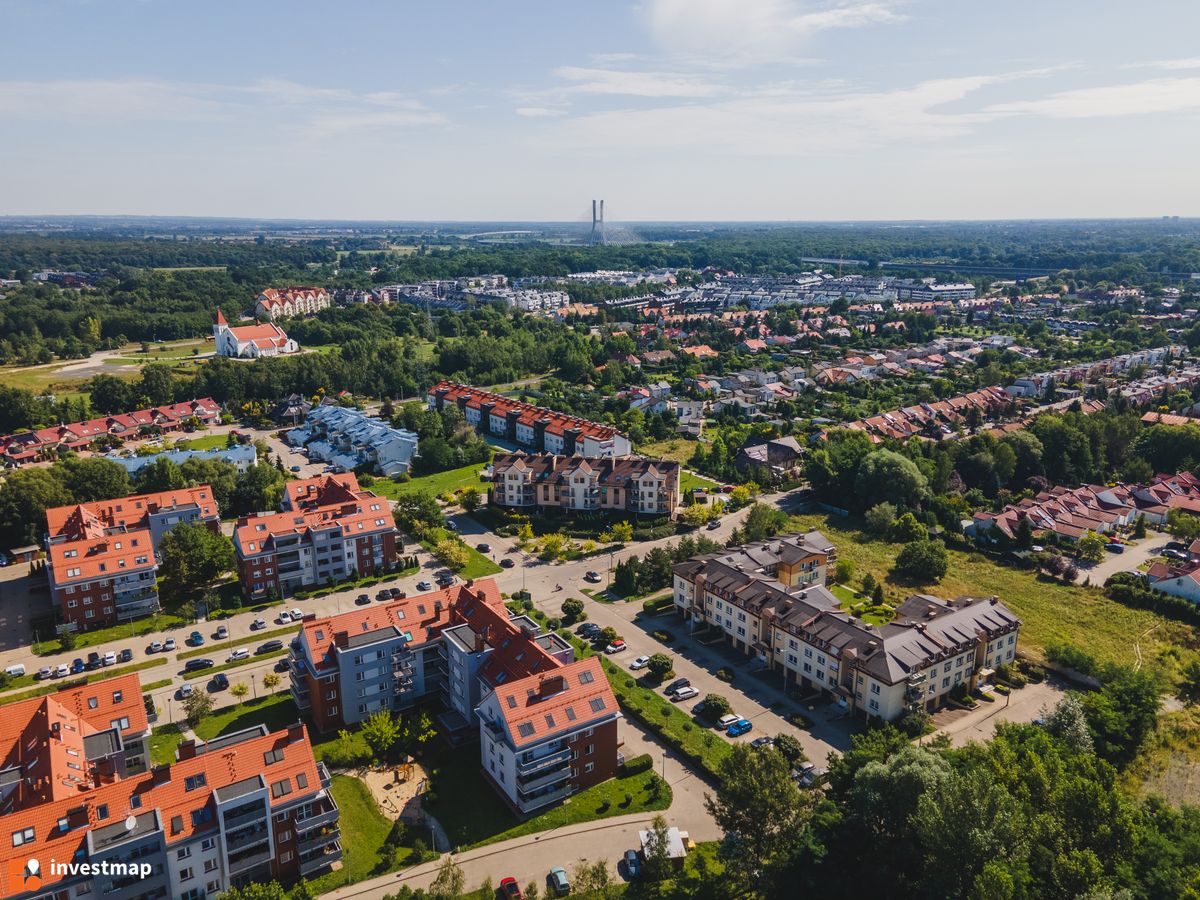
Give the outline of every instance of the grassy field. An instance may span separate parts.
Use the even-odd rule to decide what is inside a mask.
[[[717,483],[688,471],[682,471],[680,475],[680,488],[681,494],[686,494],[696,488],[700,488],[707,491],[717,486]]]
[[[602,783],[573,796],[570,800],[524,822],[520,823],[487,782],[481,772],[478,745],[468,745],[443,752],[439,750],[431,777],[434,800],[429,809],[444,827],[453,845],[461,849],[489,844],[568,825],[613,816],[668,808],[671,801],[670,786],[664,784],[657,797],[652,797],[649,787],[651,773],[647,772]],[[626,793],[631,794],[631,802],[624,806]]]
[[[487,483],[480,480],[478,473],[485,467],[487,463],[475,463],[460,468],[415,478],[403,483],[396,482],[389,479],[379,479],[372,484],[370,489],[383,496],[395,500],[402,496],[427,491],[435,496],[474,486],[482,493],[486,492]]]
[[[228,444],[228,436],[221,434],[214,434],[185,440],[181,440],[176,443],[176,448],[182,450],[202,450],[225,449]]]
[[[195,730],[197,737],[206,740],[264,723],[270,731],[281,730],[301,718],[289,691],[283,691],[215,710],[201,721]],[[175,749],[183,738],[176,725],[166,724],[154,729],[151,738],[151,756],[156,762],[173,760]]]
[[[636,449],[638,453],[649,457],[673,460],[685,464],[695,451],[698,442],[683,438],[671,438],[666,440],[639,445]],[[681,476],[681,489],[687,490],[682,483],[686,473]]]
[[[188,623],[185,619],[172,613],[163,612],[158,615],[124,624],[77,633],[76,638],[75,651],[82,650],[112,641],[125,639],[132,640],[138,637],[168,629],[180,628]],[[33,651],[38,656],[52,655],[62,652],[61,643],[58,637],[42,640],[34,644]]]
[[[1124,664],[1136,664],[1139,652],[1149,659],[1168,646],[1189,643],[1192,629],[1144,610],[1131,609],[1107,599],[1099,588],[1063,584],[1039,577],[1032,572],[999,564],[979,553],[951,550],[947,576],[937,585],[915,586],[894,580],[890,571],[900,546],[879,541],[862,532],[856,519],[821,515],[794,516],[789,527],[798,530],[818,529],[836,546],[838,559],[853,562],[856,582],[868,572],[883,583],[887,601],[893,604],[920,590],[940,597],[973,596],[997,596],[1022,618],[1021,649],[1031,656],[1040,657],[1048,644],[1059,642],[1074,644],[1103,660]]]
[[[1149,737],[1146,745],[1133,762],[1120,776],[1122,786],[1132,795],[1159,795],[1178,807],[1184,804],[1196,805],[1200,800],[1200,712],[1194,708],[1187,708],[1180,711],[1166,714],[1160,718],[1159,728]]]

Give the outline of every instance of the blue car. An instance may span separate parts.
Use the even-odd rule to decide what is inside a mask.
[[[740,719],[729,726],[725,734],[731,737],[737,737],[748,733],[753,729],[753,723],[746,719]]]
[[[73,660],[71,667],[72,674],[78,674],[84,672],[86,667],[84,662],[80,657]]]

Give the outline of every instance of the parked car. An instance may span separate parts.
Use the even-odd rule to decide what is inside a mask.
[[[227,658],[227,661],[232,662],[247,659],[250,657],[250,650],[244,647],[240,647],[234,649]]]
[[[774,739],[771,737],[763,735],[751,741],[750,744],[753,749],[761,749],[770,747],[774,745]]]
[[[121,662],[130,662],[133,658],[133,651],[129,648],[124,648],[120,653],[119,658]]]
[[[273,639],[266,642],[259,646],[255,652],[257,654],[263,654],[275,652],[283,649],[283,642],[277,639]]]
[[[674,702],[679,702],[693,698],[699,695],[699,690],[690,686],[685,686],[667,695]]]
[[[737,737],[750,732],[753,727],[753,723],[746,719],[740,719],[730,725],[726,730],[726,734],[730,737]]]
[[[10,677],[20,677],[26,675],[26,670],[24,664],[15,664],[7,667],[6,668],[4,673]]]
[[[640,857],[636,850],[630,849],[624,852],[623,859],[627,877],[632,880],[640,877],[641,871]]]
[[[433,585],[429,582],[424,580],[419,582],[416,586],[417,590],[424,592],[428,592],[433,590]]]
[[[147,649],[147,653],[153,653],[162,652],[164,644],[160,641],[155,640],[151,642]]]
[[[601,581],[601,577],[599,573],[594,571],[589,571],[585,573],[585,580],[592,583],[597,583]]]
[[[676,679],[665,687],[665,692],[669,694],[675,692],[680,689],[691,686],[690,679],[684,677]]]
[[[100,668],[102,665],[102,658],[98,652],[93,651],[88,654],[86,669],[90,671]]]
[[[642,655],[636,658],[628,665],[631,670],[639,670],[649,665],[650,657]]]
[[[1184,552],[1170,548],[1162,550],[1162,556],[1179,561],[1184,561],[1188,560],[1188,555]]]
[[[741,720],[741,717],[735,713],[731,713],[721,716],[717,721],[715,726],[719,729],[724,730]]]
[[[512,568],[516,565],[513,559],[509,557],[505,557],[500,560],[500,564],[502,568]]]
[[[174,638],[168,638],[163,644],[163,652],[173,652],[177,649],[176,642]]]
[[[577,629],[577,634],[586,638],[591,639],[597,636],[601,633],[602,629],[598,624],[591,622],[584,622]]]
[[[213,637],[218,640],[223,640],[229,638],[229,632],[227,626],[221,624],[217,629]]]
[[[298,622],[302,621],[304,617],[304,614],[302,610],[298,608],[293,608],[290,612],[293,621]]]
[[[625,641],[618,639],[607,646],[604,650],[605,653],[611,655],[625,651],[627,648]]]
[[[810,789],[818,787],[822,785],[826,782],[828,775],[827,769],[819,767],[811,767],[803,774],[798,781],[798,786],[805,789]]]
[[[437,578],[437,585],[441,588],[446,588],[452,586],[456,580],[455,576],[447,574],[446,575],[442,575]]]
[[[214,691],[226,689],[229,685],[229,681],[227,675],[224,673],[216,673],[209,684],[210,690]]]
[[[117,657],[115,653],[111,651],[109,651],[104,654],[102,661],[102,665],[108,667],[106,666],[114,665],[117,661]]]
[[[811,769],[815,767],[814,763],[807,761],[792,769],[791,776],[794,780],[798,781]]]
[[[255,618],[257,619],[253,620],[250,626],[251,630],[260,630],[266,628],[267,624],[265,620],[260,618]]]
[[[524,895],[519,885],[514,877],[509,876],[502,879],[500,883],[500,895],[507,900],[524,900]]]
[[[377,592],[376,597],[376,601],[385,602],[391,599],[391,593],[389,589],[384,589]],[[360,599],[365,596],[367,595],[360,595]]]
[[[38,680],[44,680],[52,677],[54,671],[48,666],[43,666],[38,671],[35,677]]]
[[[563,867],[557,866],[551,869],[547,877],[547,892],[557,897],[561,897],[569,895],[570,891],[570,886],[567,874]]]
[[[205,642],[203,635],[198,631],[193,631],[189,636],[187,640],[188,644],[195,647],[203,646]]]
[[[292,622],[292,618],[290,612],[284,611],[279,614],[277,618],[278,624],[289,624]]]
[[[72,674],[79,674],[85,671],[86,667],[83,660],[80,658],[76,658],[71,664],[71,670]]]
[[[54,671],[54,677],[66,677],[71,674],[70,669],[66,664],[61,664],[56,667]]]
[[[1115,542],[1109,542],[1105,544],[1105,549],[1110,552],[1119,554],[1123,553],[1125,548],[1123,544],[1113,541]]]
[[[184,672],[197,671],[206,668],[213,667],[214,661],[210,658],[195,658],[185,661]]]
[[[298,473],[302,471],[301,466],[297,465],[294,465],[289,468],[294,473]]]
[[[407,593],[404,591],[397,588],[393,588],[389,590],[390,599],[403,599],[407,597]]]
[[[288,658],[285,656],[279,659],[275,665],[274,669],[278,672],[283,672],[289,670],[289,663]]]
[[[371,600],[368,594],[361,594],[357,596],[355,601],[356,605],[370,605]]]
[[[490,553],[491,549],[490,544],[486,542],[482,542],[477,544],[475,549],[479,552],[484,553]]]
[[[712,519],[707,523],[706,528],[708,530],[715,530],[721,527],[721,522],[717,519]]]
[[[185,699],[191,696],[193,692],[193,687],[191,683],[186,682],[181,685],[178,691],[178,695],[180,699]]]

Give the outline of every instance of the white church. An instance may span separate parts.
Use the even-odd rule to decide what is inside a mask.
[[[216,355],[234,358],[250,359],[296,353],[299,349],[298,344],[287,336],[283,329],[273,323],[265,323],[232,328],[218,308],[213,331]]]

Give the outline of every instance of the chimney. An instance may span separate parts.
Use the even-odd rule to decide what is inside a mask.
[[[565,678],[561,675],[551,675],[541,681],[539,687],[539,696],[543,698],[548,697],[561,692],[566,689],[566,683]]]
[[[298,721],[289,725],[287,730],[289,743],[294,743],[303,740],[305,735],[305,729],[302,722]]]
[[[152,785],[156,787],[170,782],[171,778],[171,768],[170,764],[162,764],[164,765],[155,766],[151,768],[152,778]]]
[[[475,595],[478,600],[482,602],[486,602],[486,592],[482,589],[478,589],[480,590],[475,591]]]
[[[195,739],[186,739],[180,743],[177,749],[177,761],[182,761],[194,758],[197,754],[197,747]]]

